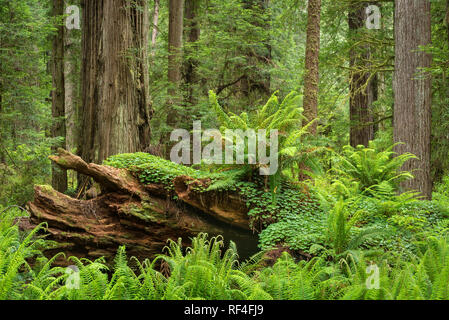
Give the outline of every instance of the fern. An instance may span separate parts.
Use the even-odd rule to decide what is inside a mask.
[[[276,199],[276,192],[280,189],[282,180],[281,176],[285,170],[290,169],[300,171],[302,167],[301,163],[305,163],[307,167],[312,168],[316,171],[321,171],[317,161],[313,161],[313,155],[327,149],[306,144],[302,136],[306,136],[312,123],[302,127],[302,122],[304,121],[303,110],[300,106],[303,97],[294,91],[287,95],[281,103],[277,96],[278,92],[275,92],[263,107],[254,114],[248,114],[244,112],[239,115],[225,112],[218,103],[216,95],[211,91],[209,94],[211,106],[215,113],[220,125],[220,129],[224,134],[227,129],[239,129],[245,132],[249,127],[257,132],[262,129],[266,130],[268,139],[271,130],[278,130],[278,150],[279,168],[277,172],[269,177],[269,183],[273,198],[273,203]],[[248,169],[242,170],[248,172],[258,169],[258,165],[247,164]],[[245,160],[249,158],[248,151],[248,147],[245,143]],[[251,155],[255,157],[257,162],[257,155]],[[222,184],[226,182],[219,182]]]
[[[40,254],[39,247],[42,247],[43,243],[41,239],[36,239],[37,233],[46,228],[44,222],[38,226],[27,235],[24,239],[20,239],[20,234],[18,226],[13,222],[16,217],[16,214],[5,214],[0,221],[0,300],[11,299],[17,299],[20,295],[20,291],[24,283],[24,279],[20,279],[21,274],[31,273],[32,270],[26,259]]]
[[[362,146],[355,148],[348,146],[344,147],[343,155],[338,155],[336,159],[336,166],[333,170],[339,175],[350,179],[350,181],[357,181],[360,192],[372,192],[372,188],[381,187],[385,187],[385,183],[389,183],[393,188],[397,188],[400,181],[413,178],[411,173],[400,170],[404,163],[417,157],[409,153],[396,156],[392,150],[394,145],[386,149],[381,151],[374,149],[372,143],[370,148],[366,148]]]
[[[169,245],[165,248],[167,255],[161,255],[157,258],[166,262],[170,267],[170,276],[167,282],[164,299],[222,299],[227,300],[247,298],[253,294],[252,290],[256,290],[255,286],[243,287],[239,286],[250,281],[250,277],[238,269],[238,256],[234,245],[231,245],[223,254],[222,249],[224,245],[224,240],[220,237],[214,237],[209,240],[207,234],[200,234],[192,240],[192,247],[187,248],[184,254],[181,245],[181,239],[177,242],[169,241]]]

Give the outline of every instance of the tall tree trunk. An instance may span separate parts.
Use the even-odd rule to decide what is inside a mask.
[[[168,103],[170,109],[167,119],[167,124],[172,127],[175,127],[178,121],[179,115],[177,111],[173,109],[173,105],[179,105],[181,101],[180,88],[180,83],[182,79],[182,55],[183,33],[184,5],[184,0],[169,0],[169,36],[168,50],[169,54],[168,59],[168,80],[170,83],[170,87],[168,91],[169,99]]]
[[[372,127],[373,134],[372,135],[372,139],[374,139],[376,134],[379,130],[379,123],[375,122],[379,120],[377,116],[374,113],[373,106],[374,102],[378,101],[379,95],[379,76],[377,73],[373,75],[371,80],[369,84],[368,97],[368,104],[370,112],[372,115],[371,119],[372,118],[375,124]]]
[[[309,123],[310,122],[317,118],[319,82],[319,63],[320,41],[320,27],[321,5],[321,0],[308,0],[308,7],[307,32],[305,67],[304,92],[304,115]],[[314,135],[316,134],[317,124],[315,123],[310,127],[309,132]]]
[[[53,85],[52,98],[52,114],[54,121],[51,132],[53,137],[62,137],[64,140],[56,146],[52,147],[54,152],[59,147],[66,148],[65,103],[64,60],[64,25],[60,22],[64,14],[64,0],[53,0],[53,6],[52,8],[53,16],[58,18],[57,32],[53,39],[52,68]],[[65,192],[67,189],[67,171],[60,168],[52,164],[52,185],[54,189],[60,192]]]
[[[79,33],[66,28],[64,35],[64,75],[65,97],[66,135],[66,146],[67,150],[74,152],[78,146],[80,135],[79,111],[80,103],[80,48]],[[78,174],[73,170],[67,172],[68,177],[69,187],[76,186]]]
[[[269,8],[270,2],[269,0],[243,0],[243,8],[253,11],[254,18],[249,22],[257,28],[263,28],[266,33],[263,38],[259,40],[261,45],[257,50],[257,54],[253,48],[245,48],[243,51],[246,57],[246,63],[241,65],[241,70],[247,70],[243,76],[238,81],[241,89],[240,90],[244,97],[247,98],[250,105],[257,105],[263,103],[270,97],[271,91],[271,80],[270,73],[265,70],[267,65],[271,64],[272,56],[272,50],[270,42],[270,38],[268,32],[271,26],[268,14],[266,19],[260,19],[260,16],[267,14]]]
[[[368,124],[373,122],[373,116],[371,108],[375,95],[373,91],[373,80],[369,72],[370,47],[362,42],[362,44],[358,45],[350,50],[350,143],[354,147],[361,145],[368,146],[370,140],[374,140],[374,126]],[[367,4],[363,3],[352,3],[349,10],[348,18],[348,22],[350,37],[352,43],[361,41],[359,32],[361,28],[365,28],[365,22],[367,18],[365,10]]]
[[[79,93],[77,84],[79,80],[79,73],[74,62],[78,58],[72,47],[76,44],[72,38],[73,36],[70,30],[65,30],[64,45],[65,45],[64,52],[64,77],[65,99],[66,130],[66,144],[67,150],[72,151],[77,147],[78,135],[76,124]]]
[[[410,152],[416,155],[419,159],[407,162],[402,169],[413,172],[415,179],[401,183],[402,191],[415,190],[420,192],[430,200],[432,188],[430,169],[431,100],[431,80],[430,75],[422,72],[421,68],[430,67],[432,59],[430,55],[420,50],[418,46],[427,45],[431,42],[431,13],[430,0],[396,0],[395,5],[395,39],[396,43],[395,54],[395,70],[393,86],[395,95],[394,116],[394,142],[404,142],[395,148],[398,154]]]
[[[446,7],[446,15],[445,19],[447,31],[448,41],[448,45],[449,43],[449,0],[447,0]]]
[[[4,126],[1,115],[2,115],[3,109],[3,65],[1,59],[0,62],[0,128],[3,128]],[[4,150],[5,146],[3,146],[2,141],[6,140],[5,139],[4,132],[2,131],[4,130],[0,131],[0,162],[1,164],[5,164],[6,162]],[[0,38],[0,48],[3,47],[3,43],[1,35]]]
[[[82,104],[81,109],[82,123],[81,156],[88,161],[100,163],[111,154],[134,152],[144,150],[149,146],[150,138],[150,121],[152,114],[152,110],[149,100],[148,84],[149,80],[147,59],[148,55],[148,34],[149,26],[147,0],[138,0],[131,2],[127,0],[101,0],[93,1],[83,0],[82,73]]]
[[[188,43],[185,49],[184,70],[184,81],[187,91],[185,101],[189,108],[197,102],[194,95],[194,87],[198,80],[197,70],[198,60],[191,56],[195,52],[196,47],[195,43],[200,39],[200,26],[198,20],[198,13],[200,6],[200,0],[186,0],[185,5],[185,25],[186,39]]]
[[[159,13],[160,9],[160,0],[154,0],[154,4],[153,23],[152,29],[151,44],[151,49],[152,47],[151,53],[151,57],[152,55],[153,59],[156,53],[156,43],[158,32]]]

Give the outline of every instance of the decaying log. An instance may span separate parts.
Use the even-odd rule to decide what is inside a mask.
[[[173,180],[175,191],[180,200],[198,209],[227,224],[240,228],[249,230],[249,220],[246,205],[239,195],[230,193],[223,194],[222,192],[203,192],[199,193],[194,191],[194,189],[204,182],[199,181],[187,176],[179,176]]]
[[[138,196],[143,200],[146,196],[146,192],[137,180],[126,170],[114,168],[107,166],[103,166],[92,163],[88,164],[79,157],[63,149],[58,149],[58,156],[50,156],[49,158],[63,169],[70,170],[74,170],[80,173],[91,177],[100,184],[104,191],[118,191]]]
[[[64,169],[73,170],[91,177],[100,185],[102,192],[98,197],[88,200],[79,200],[60,193],[47,186],[36,186],[34,201],[28,204],[32,225],[47,222],[50,239],[58,241],[63,247],[62,251],[69,255],[92,258],[102,257],[113,258],[119,245],[125,245],[129,254],[141,259],[148,258],[160,253],[168,239],[176,240],[181,236],[186,243],[199,232],[206,232],[212,235],[227,234],[238,244],[243,241],[245,246],[251,245],[256,250],[257,236],[250,231],[246,205],[236,194],[198,193],[193,190],[193,185],[204,183],[185,176],[177,177],[173,182],[175,190],[173,195],[161,185],[142,185],[128,170],[95,164],[88,164],[79,157],[61,149],[57,155],[49,158]],[[172,200],[175,193],[179,200]]]

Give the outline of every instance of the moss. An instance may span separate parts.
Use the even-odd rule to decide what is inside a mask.
[[[55,245],[51,247],[47,247],[46,249],[63,249],[73,247],[74,244],[69,242],[62,242],[50,241]]]
[[[94,239],[96,238],[92,235],[85,235],[77,233],[61,232],[60,234],[65,237],[68,238],[76,238],[81,240],[90,241],[96,240]]]
[[[111,245],[115,243],[115,242],[114,238],[113,238],[109,236],[102,236],[98,238],[97,237],[97,242],[101,244],[107,245]]]
[[[145,209],[134,204],[131,204],[123,208],[123,212],[126,214],[134,216],[144,221],[148,221],[146,222],[152,221],[151,217],[152,217],[150,210],[146,209]]]
[[[182,176],[192,177],[192,181],[188,181],[191,190],[198,193],[214,192],[218,195],[227,192],[237,193],[247,205],[251,226],[260,231],[273,223],[285,220],[286,217],[299,216],[305,212],[317,210],[317,201],[297,186],[284,182],[280,183],[275,194],[267,192],[267,182],[264,177],[253,175],[250,182],[246,171],[243,175],[241,170],[230,170],[218,172],[211,172],[205,169],[199,170],[188,167],[145,153],[136,153],[132,154],[122,154],[110,157],[104,163],[113,167],[126,169],[144,184],[162,184],[168,192],[174,190],[173,179]],[[150,202],[143,203],[142,207],[134,206],[125,209],[127,213],[145,221],[170,223],[165,216],[165,208],[161,208]],[[176,196],[172,199],[176,201]]]
[[[222,179],[227,175],[222,173],[212,173],[208,171],[198,170],[178,164],[172,162],[146,153],[135,153],[131,154],[122,154],[110,157],[103,164],[117,168],[126,169],[143,184],[161,184],[169,191],[174,189],[173,181],[176,177],[183,176],[188,176],[200,180],[209,180],[213,181]],[[129,173],[125,172],[119,173],[124,177]]]
[[[66,159],[62,158],[58,158],[57,164],[58,163],[60,165],[64,166],[68,166],[68,163]]]
[[[53,186],[47,185],[40,185],[38,186],[44,193],[55,196],[58,193],[51,187]]]

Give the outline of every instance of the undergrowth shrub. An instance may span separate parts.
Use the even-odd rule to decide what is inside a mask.
[[[272,267],[266,268],[256,273],[255,277],[261,284],[262,289],[271,295],[276,300],[308,300],[323,299],[329,294],[334,294],[338,285],[335,284],[339,281],[338,270],[329,266],[325,260],[321,258],[315,258],[307,262],[303,260],[298,263],[285,251],[279,260]]]
[[[113,267],[108,268],[102,258],[93,261],[71,257],[67,261],[76,267],[78,279],[71,287],[66,283],[73,274],[65,268],[53,266],[55,260],[64,254],[59,254],[50,259],[42,257],[42,249],[46,247],[45,240],[37,236],[43,225],[28,233],[22,233],[15,222],[19,212],[2,213],[0,221],[0,299],[78,300],[108,300],[213,299],[250,300],[273,299],[277,300],[340,299],[449,299],[449,242],[447,236],[430,237],[417,244],[417,253],[407,260],[385,256],[370,256],[367,251],[345,250],[336,260],[329,260],[327,255],[314,257],[308,261],[297,261],[286,252],[270,267],[265,266],[263,252],[243,263],[238,262],[237,249],[233,243],[225,251],[222,237],[209,238],[205,233],[192,239],[192,246],[184,249],[181,240],[169,242],[163,253],[152,260],[147,259],[141,263],[134,258],[128,259],[125,248],[119,247]],[[373,270],[377,270],[378,281],[373,281]],[[36,257],[32,266],[28,260]],[[347,248],[346,244],[342,242],[341,248]]]
[[[277,137],[278,146],[277,150],[278,166],[276,173],[267,177],[274,202],[277,197],[275,190],[283,188],[281,182],[286,180],[284,173],[295,179],[306,172],[311,174],[323,171],[316,155],[328,151],[320,139],[309,137],[309,129],[317,119],[303,126],[305,118],[303,114],[304,110],[301,106],[302,96],[293,91],[280,102],[277,91],[270,97],[264,106],[251,113],[243,112],[239,115],[224,110],[219,104],[215,92],[209,91],[210,104],[216,115],[222,135],[226,140],[226,130],[234,130],[238,137],[244,144],[244,154],[245,164],[250,157],[259,163],[258,154],[250,154],[246,132],[249,128],[258,132],[266,129],[266,137],[269,142],[271,130],[277,130]],[[246,164],[242,165],[227,165],[223,167],[236,169],[245,172],[253,172],[261,165],[257,164]],[[233,153],[237,153],[237,148],[234,144],[237,138],[230,142],[234,145]],[[267,148],[271,148],[271,144],[267,142]]]
[[[404,180],[413,178],[412,174],[405,171],[400,171],[403,164],[411,159],[417,158],[413,155],[408,153],[397,155],[392,151],[394,145],[384,150],[376,150],[372,142],[370,147],[359,146],[355,148],[349,145],[344,147],[342,155],[337,154],[334,160],[334,166],[333,170],[338,177],[335,181],[336,186],[350,194],[351,187],[355,186],[359,193],[364,192],[368,194],[372,194],[377,191],[382,193],[382,188],[386,189],[387,183],[393,190],[398,187],[399,183]],[[377,190],[380,186],[381,190]]]
[[[27,260],[41,254],[41,249],[45,248],[45,243],[43,239],[37,238],[34,236],[44,228],[44,224],[41,224],[28,234],[24,234],[19,231],[19,227],[16,222],[17,218],[25,216],[20,210],[7,208],[0,211],[0,300],[13,299],[17,299],[21,297],[21,290],[29,278],[32,277],[32,270]]]
[[[261,289],[259,285],[255,282],[245,273],[239,269],[237,251],[234,244],[231,242],[230,246],[223,254],[222,249],[224,245],[224,240],[220,237],[215,237],[208,239],[206,234],[201,234],[192,240],[192,247],[187,248],[184,254],[181,244],[181,239],[177,242],[171,241],[166,248],[167,254],[158,257],[169,265],[170,272],[170,276],[167,281],[164,298],[171,299],[203,299],[214,300],[219,299],[224,300],[271,299],[271,297]]]

